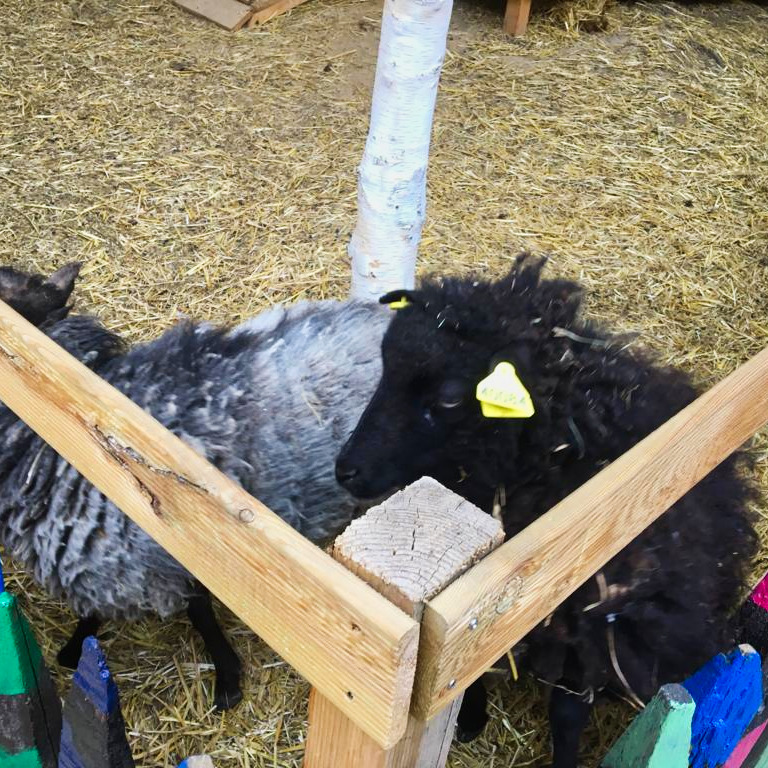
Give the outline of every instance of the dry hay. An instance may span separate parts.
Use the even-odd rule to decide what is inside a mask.
[[[4,7],[0,41],[0,262],[43,269],[77,258],[87,260],[77,300],[133,339],[147,338],[182,313],[223,321],[235,321],[280,300],[344,295],[349,277],[344,251],[354,219],[355,167],[363,150],[380,10],[372,0],[315,0],[265,28],[229,35],[174,8],[167,0],[19,0]],[[456,10],[436,121],[429,184],[429,216],[422,247],[422,269],[499,275],[519,248],[552,253],[552,271],[578,277],[589,287],[591,313],[624,329],[636,330],[668,360],[691,368],[704,385],[719,379],[768,341],[768,11],[759,5],[604,4],[601,0],[577,0],[535,11],[527,39],[510,41],[500,34],[500,12],[463,5]],[[220,766],[298,766],[304,744],[307,686],[230,615],[226,626],[247,664],[244,704],[221,718],[210,711],[212,674],[184,621],[107,627],[105,644],[120,687],[138,766],[171,766],[186,753],[210,751]],[[494,724],[478,742],[452,750],[451,766],[482,767],[539,765],[547,747],[541,691],[531,681],[512,685],[502,679],[493,694]],[[74,622],[61,605],[42,596],[26,578],[11,577],[50,659]],[[624,706],[602,705],[588,735],[588,765],[593,765],[629,714]],[[766,440],[757,443],[758,472],[766,480]]]

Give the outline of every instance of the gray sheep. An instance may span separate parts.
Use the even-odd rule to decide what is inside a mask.
[[[154,341],[129,348],[94,317],[69,314],[67,305],[79,268],[71,264],[47,279],[8,268],[0,269],[0,297],[41,328],[49,337],[116,387],[312,541],[323,542],[337,534],[355,516],[356,504],[334,479],[334,460],[370,398],[380,373],[380,344],[389,318],[385,308],[356,302],[308,302],[271,310],[230,330],[183,321]],[[131,620],[151,611],[164,617],[186,609],[216,667],[216,706],[225,710],[240,700],[240,662],[215,620],[208,593],[188,572],[5,407],[0,407],[0,541],[51,594],[64,596],[80,619],[76,632],[58,656],[62,665],[75,666],[84,637],[95,633],[103,619]]]

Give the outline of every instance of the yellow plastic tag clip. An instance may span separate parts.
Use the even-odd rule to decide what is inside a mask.
[[[508,362],[501,362],[495,368],[491,374],[477,384],[476,396],[481,405],[482,414],[488,418],[529,418],[533,416],[535,411],[531,396],[518,376],[513,365]]]
[[[401,309],[406,307],[410,305],[410,302],[404,297],[399,298],[401,299],[389,303],[388,305],[390,309],[395,310]]]

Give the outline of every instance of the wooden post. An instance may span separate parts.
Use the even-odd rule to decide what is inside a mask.
[[[691,741],[692,721],[695,709],[693,698],[682,685],[670,684],[662,687],[656,695],[638,715],[626,731],[614,745],[601,763],[601,768],[687,768]]]
[[[59,761],[59,735],[61,731],[61,703],[34,636],[16,601],[16,597],[5,591],[0,567],[0,765],[4,768],[56,768]]]
[[[521,36],[525,34],[527,28],[531,5],[531,0],[507,0],[503,29],[509,36]]]
[[[126,728],[120,705],[118,690],[96,637],[87,637],[83,643],[82,652],[72,684],[64,705],[58,768],[89,768],[94,765],[103,768],[134,768],[135,765],[126,736]]]
[[[696,705],[692,723],[691,744],[689,762],[690,768],[707,768],[725,763],[763,702],[761,660],[758,653],[749,645],[741,645],[728,654],[719,654],[685,681],[683,685],[691,695]]]
[[[502,542],[504,537],[500,523],[430,478],[423,478],[370,511],[350,526],[335,542],[332,556],[419,622],[427,601],[442,590],[459,575]],[[309,730],[304,766],[311,768],[442,768],[446,761],[462,696],[426,721],[410,715],[405,737],[391,749],[381,748],[319,692],[313,689],[310,697]],[[474,631],[471,622],[466,631]]]

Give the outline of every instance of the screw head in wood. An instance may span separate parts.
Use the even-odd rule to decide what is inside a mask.
[[[478,619],[474,617],[469,621],[468,625],[468,629],[473,630],[477,629],[478,625]]]
[[[447,687],[448,689],[452,689],[456,687],[457,681],[456,679],[451,679],[448,684]]]

